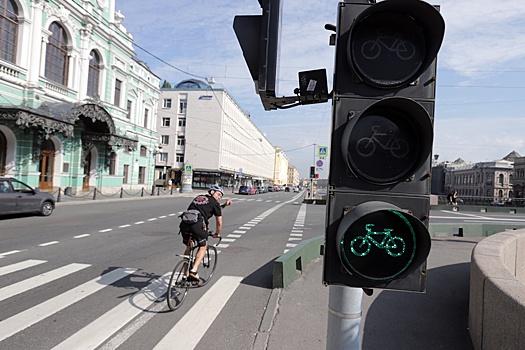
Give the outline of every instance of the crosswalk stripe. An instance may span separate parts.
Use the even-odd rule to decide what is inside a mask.
[[[0,289],[0,301],[7,299],[13,296],[63,277],[88,267],[92,265],[84,264],[73,263],[68,265],[67,265],[48,272],[43,273],[37,276],[32,277],[27,279]]]
[[[152,304],[166,292],[167,284],[167,279],[171,275],[171,271],[160,278],[156,280],[109,311],[52,349],[55,350],[68,350],[73,349],[80,350],[95,349],[115,333],[138,315],[142,313]]]
[[[0,341],[5,339],[65,308],[75,303],[105,287],[135,272],[138,269],[132,269],[118,268],[83,284],[22,312],[4,320],[0,321]]]
[[[47,262],[48,261],[40,260],[34,260],[30,259],[30,260],[23,261],[21,262],[6,266],[0,268],[0,276],[15,272],[31,267]]]
[[[243,278],[234,276],[223,276],[208,290],[165,336],[157,345],[153,350],[169,350],[173,349],[173,345],[177,343],[177,348],[181,349],[190,350],[195,348],[204,334],[213,322],[241,282]]]

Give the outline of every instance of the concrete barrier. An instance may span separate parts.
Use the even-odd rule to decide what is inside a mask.
[[[300,273],[308,263],[320,257],[320,248],[324,243],[324,235],[303,241],[274,261],[273,270],[273,288],[286,288]]]
[[[450,237],[454,236],[463,237],[479,237],[490,236],[500,232],[521,229],[525,228],[525,224],[507,224],[489,223],[485,224],[479,223],[430,223],[429,230],[431,237]]]
[[[512,350],[525,349],[525,229],[499,233],[480,241],[473,250],[471,262],[469,313],[469,326],[470,334],[473,345],[476,350],[489,349],[501,349]]]

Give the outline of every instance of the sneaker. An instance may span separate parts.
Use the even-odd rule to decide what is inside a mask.
[[[200,281],[200,279],[197,273],[198,272],[190,271],[188,276],[188,280],[193,281]]]

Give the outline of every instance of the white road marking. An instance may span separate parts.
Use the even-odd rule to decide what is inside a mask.
[[[83,235],[78,235],[73,237],[73,238],[78,239],[78,238],[82,238],[90,236],[90,234],[81,234]]]
[[[101,345],[101,344],[138,315],[144,312],[148,307],[165,294],[167,287],[167,279],[171,275],[171,271],[160,278],[156,280],[115,307],[64,341],[52,349],[57,350],[62,349],[66,350],[73,349],[79,350],[88,349],[94,349]]]
[[[245,234],[246,232],[247,231],[235,230],[231,233],[236,233]]]
[[[102,233],[103,233],[112,231],[114,229],[108,228],[110,229],[104,229],[97,232]]]
[[[230,242],[235,242],[236,239],[230,238],[222,238],[221,242],[227,242],[232,243]]]
[[[3,252],[5,253],[0,253],[0,257],[3,257],[9,255],[15,254],[21,252],[20,250],[12,250],[14,251]]]
[[[209,289],[166,335],[157,345],[153,350],[172,350],[175,343],[179,349],[191,350],[195,348],[201,339],[239,285],[243,278],[232,276],[223,276]]]
[[[145,222],[143,221],[139,221],[134,223],[137,225],[142,224]]]
[[[230,234],[226,237],[233,238],[238,238],[242,237],[242,235],[236,234]]]
[[[124,228],[132,226],[130,224],[127,224],[119,226],[119,228]]]
[[[75,303],[105,287],[119,280],[136,271],[136,269],[127,269],[119,268],[85,283],[79,286],[57,296],[11,317],[0,321],[0,341],[1,341],[21,331],[59,311]]]
[[[58,241],[50,241],[52,242],[48,242],[40,244],[38,245],[42,247],[43,247],[51,245],[57,244],[60,242]]]
[[[10,285],[0,289],[0,301],[7,299],[13,296],[42,285],[58,279],[91,266],[87,264],[79,264],[73,263],[39,275],[30,278]]]
[[[48,261],[40,260],[30,260],[32,259],[24,261],[21,262],[6,266],[0,268],[0,276],[25,269],[31,267],[47,262]]]

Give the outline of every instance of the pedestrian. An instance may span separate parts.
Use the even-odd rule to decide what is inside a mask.
[[[172,181],[170,178],[167,183],[168,185],[167,189],[169,190],[167,191],[170,191],[172,186]]]
[[[458,192],[456,190],[452,190],[447,196],[447,198],[448,204],[453,206],[453,211],[457,211],[458,210],[457,203]]]
[[[181,222],[180,226],[183,242],[186,246],[185,255],[189,255],[191,248],[189,241],[190,236],[194,243],[199,247],[195,259],[193,266],[193,270],[189,271],[188,280],[199,281],[198,268],[203,259],[206,252],[206,248],[208,243],[209,219],[214,215],[216,219],[214,238],[220,237],[220,233],[223,225],[222,216],[222,210],[227,206],[232,205],[232,201],[228,199],[222,206],[219,202],[223,196],[224,190],[218,186],[213,186],[209,189],[208,194],[196,196],[190,204],[187,211],[196,210],[199,214],[197,219],[192,223]]]

